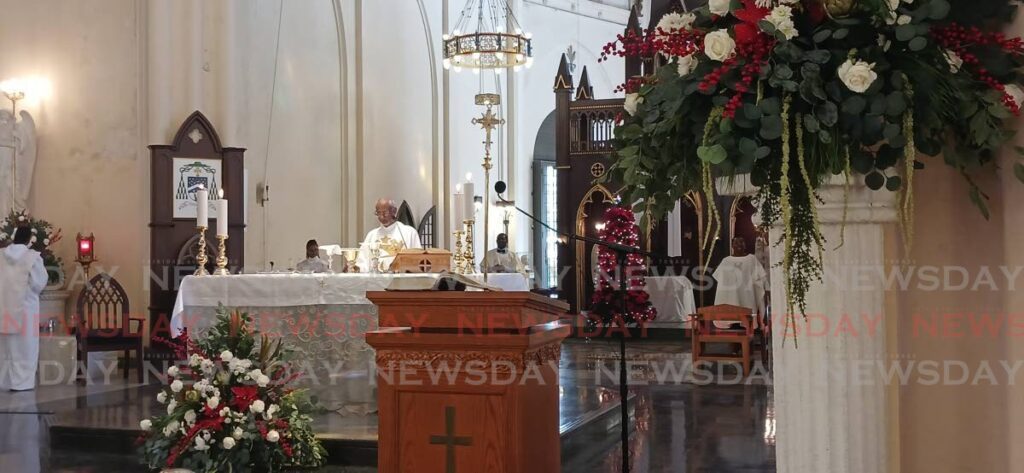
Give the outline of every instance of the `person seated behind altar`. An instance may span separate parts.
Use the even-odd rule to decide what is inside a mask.
[[[316,240],[312,239],[306,243],[306,259],[298,263],[295,268],[297,272],[320,273],[328,272],[330,265],[319,257],[319,245]]]
[[[23,391],[34,389],[39,355],[39,323],[40,304],[39,295],[49,280],[41,255],[28,247],[33,237],[29,227],[19,227],[14,231],[13,244],[0,251],[0,389]]]
[[[713,277],[717,283],[715,304],[728,304],[750,308],[755,317],[754,324],[755,328],[759,327],[760,321],[765,313],[765,306],[764,299],[767,286],[767,274],[762,264],[755,255],[747,253],[745,241],[740,236],[731,240],[732,255],[724,258],[714,272]],[[716,326],[721,325],[716,322]]]
[[[361,244],[355,268],[359,272],[372,272],[371,263],[372,258],[371,249],[379,251],[378,268],[386,271],[390,266],[398,250],[408,248],[422,248],[418,232],[414,228],[397,221],[398,208],[392,199],[380,198],[375,205],[375,215],[381,226],[369,231]]]
[[[499,233],[496,240],[497,248],[487,251],[480,265],[481,271],[485,270],[490,273],[513,273],[523,271],[515,254],[509,251],[507,234]]]

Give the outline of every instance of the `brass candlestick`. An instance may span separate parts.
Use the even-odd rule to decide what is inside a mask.
[[[464,221],[465,229],[465,246],[464,269],[463,273],[467,274],[471,274],[475,272],[475,258],[473,242],[473,232],[475,221],[471,219]]]
[[[464,262],[463,245],[462,246],[463,231],[459,230],[453,232],[454,242],[454,249],[452,267],[453,272],[458,273],[462,273],[462,270]]]
[[[219,276],[228,275],[230,274],[227,268],[228,258],[227,259],[226,242],[229,236],[223,235],[217,235],[218,245],[218,255],[216,261],[217,268],[213,274]]]
[[[199,249],[196,261],[198,266],[193,276],[208,276],[209,273],[206,268],[206,265],[209,261],[207,253],[205,234],[207,229],[205,226],[199,226],[197,229],[199,237],[198,244]]]

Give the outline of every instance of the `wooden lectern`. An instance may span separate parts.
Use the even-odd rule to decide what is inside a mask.
[[[366,341],[376,349],[379,413],[378,468],[379,473],[555,473],[560,471],[559,399],[558,366],[561,342],[570,330],[556,321],[567,309],[567,304],[529,292],[482,292],[394,291],[366,293],[368,298],[379,308],[379,330],[366,334]]]

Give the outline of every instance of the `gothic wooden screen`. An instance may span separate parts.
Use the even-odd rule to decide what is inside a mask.
[[[435,225],[436,215],[436,205],[426,212],[420,222],[417,230],[419,234],[422,246],[425,248],[436,248],[437,234]]]

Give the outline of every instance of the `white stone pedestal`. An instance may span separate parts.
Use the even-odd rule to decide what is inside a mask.
[[[784,279],[779,263],[784,259],[780,247],[771,247],[772,275],[772,307],[774,399],[776,418],[776,460],[778,473],[879,473],[890,471],[890,452],[898,453],[898,429],[889,427],[897,420],[898,386],[887,386],[881,374],[891,361],[888,356],[895,341],[895,313],[888,309],[883,275],[891,270],[893,254],[898,248],[896,194],[886,191],[872,191],[860,184],[853,184],[848,195],[844,245],[837,249],[844,216],[844,191],[842,179],[834,179],[819,192],[826,204],[818,206],[819,217],[826,244],[824,259],[824,282],[813,286],[807,296],[807,319],[796,313],[797,334],[784,337],[787,308]],[[739,182],[729,193],[736,195],[751,193],[751,188],[745,182]],[[780,227],[772,228],[773,241],[782,232]]]
[[[71,293],[67,290],[51,289],[43,289],[40,295],[40,323],[45,325],[48,319],[53,319],[64,320],[66,313],[66,305]]]

